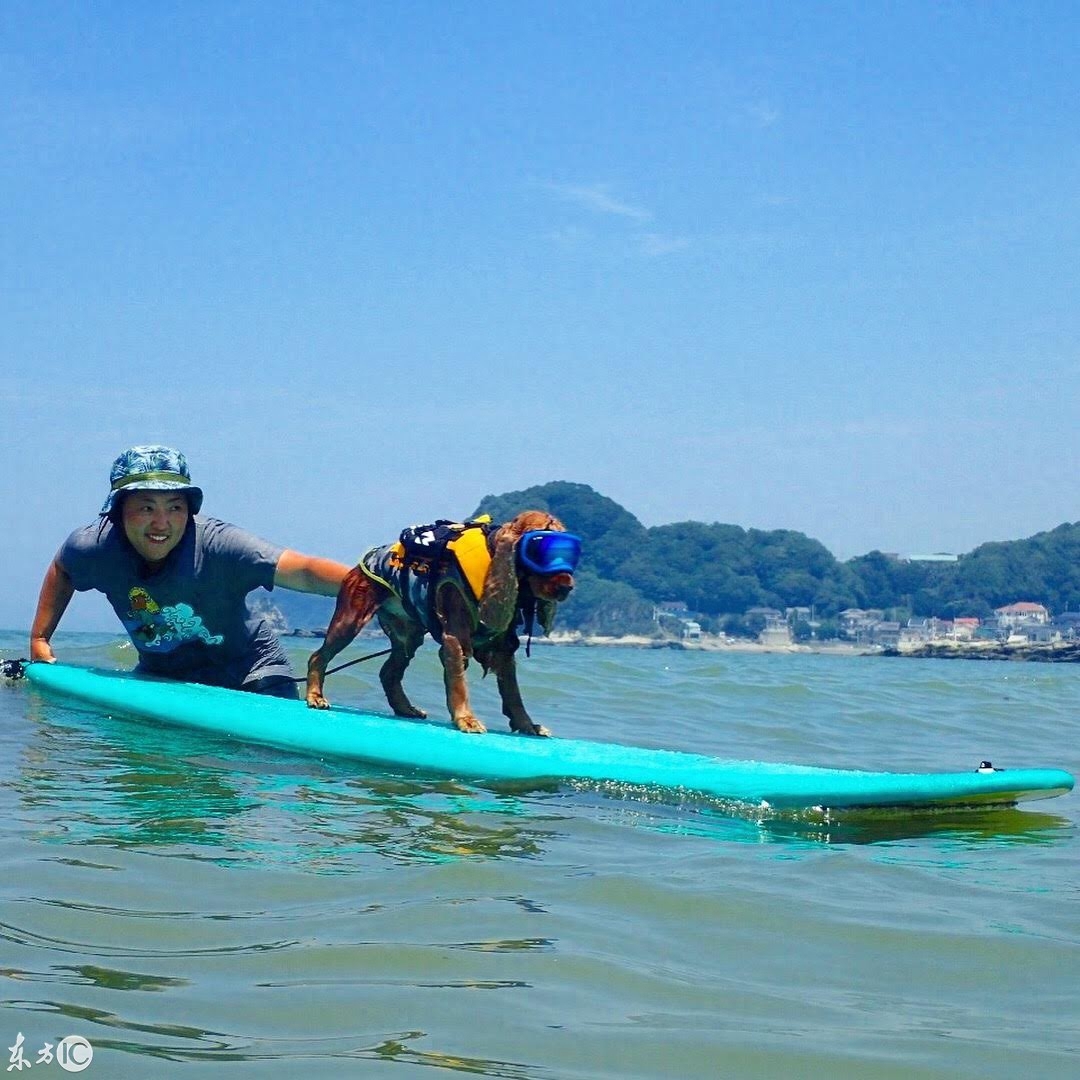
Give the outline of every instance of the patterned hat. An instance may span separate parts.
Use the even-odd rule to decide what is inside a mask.
[[[118,492],[138,490],[165,491],[181,491],[187,494],[191,514],[199,513],[203,499],[203,491],[192,484],[186,457],[176,449],[158,445],[134,446],[120,454],[113,463],[110,476],[111,488],[100,513],[103,517],[112,511]]]

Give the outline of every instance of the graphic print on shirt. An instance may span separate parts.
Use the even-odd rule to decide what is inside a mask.
[[[144,588],[136,587],[130,590],[128,596],[130,607],[124,622],[126,627],[139,648],[160,652],[170,652],[182,644],[193,641],[201,641],[209,645],[220,645],[224,640],[223,635],[212,635],[190,605],[183,603],[161,607]]]

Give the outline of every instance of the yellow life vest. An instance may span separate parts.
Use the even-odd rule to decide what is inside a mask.
[[[481,598],[486,577],[492,559],[487,544],[487,532],[482,526],[491,522],[490,515],[484,515],[464,526],[461,533],[456,537],[448,541],[446,547],[452,553],[476,600]]]
[[[383,548],[372,549],[361,559],[360,566],[366,575],[402,597],[430,583],[432,574],[441,568],[441,581],[458,581],[466,584],[474,602],[480,601],[491,560],[487,545],[491,516],[486,514],[464,523],[440,521],[430,526],[413,526],[403,532],[399,540]],[[447,551],[453,557],[446,560]]]

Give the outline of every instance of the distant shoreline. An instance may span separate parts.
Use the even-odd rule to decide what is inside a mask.
[[[846,642],[824,642],[777,644],[766,644],[755,641],[706,635],[696,639],[658,639],[643,635],[623,635],[619,636],[585,635],[575,632],[557,632],[545,639],[534,639],[533,644],[543,644],[555,646],[660,649],[725,653],[825,654],[848,656],[877,654],[880,649]]]
[[[704,635],[700,638],[687,640],[649,637],[645,635],[587,635],[574,631],[558,631],[547,637],[538,636],[532,639],[532,645],[590,648],[602,647],[633,648],[651,650],[662,649],[685,651],[796,654],[872,655],[880,653],[880,648],[839,641],[783,644],[766,644],[745,639],[722,638],[714,635]],[[280,633],[282,637],[301,638],[323,638],[325,630],[297,628]],[[383,640],[381,632],[364,635],[372,640]]]
[[[909,644],[894,646],[867,645],[838,641],[780,644],[769,644],[743,639],[704,635],[696,639],[655,638],[645,635],[591,635],[573,631],[564,631],[532,639],[532,646],[591,648],[628,648],[654,650],[694,651],[716,653],[791,654],[810,654],[844,656],[876,656],[914,658],[1028,661],[1043,662],[1080,662],[1080,642],[1057,642],[1048,644],[947,641]],[[294,629],[282,633],[282,637],[322,639],[325,630]],[[381,632],[364,635],[373,641],[384,640]]]

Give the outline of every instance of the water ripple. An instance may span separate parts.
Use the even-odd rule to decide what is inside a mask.
[[[18,689],[0,694],[0,1004],[7,1029],[40,1046],[74,1029],[93,1041],[100,1076],[217,1077],[228,1063],[253,1075],[328,1079],[395,1068],[525,1080],[660,1080],[714,1076],[950,1080],[1072,1079],[1076,1071],[1080,798],[980,812],[791,814],[620,785],[486,785],[291,755],[70,708]],[[967,769],[985,757],[1002,766],[1057,765],[1080,773],[1080,668],[827,657],[539,648],[520,666],[524,698],[558,734],[714,753],[721,757],[902,770]],[[436,659],[424,649],[409,688],[436,716],[444,696]],[[382,709],[375,676],[342,674],[332,687],[339,700]],[[499,717],[493,680],[474,680],[484,717]],[[113,638],[83,655],[107,663]]]

